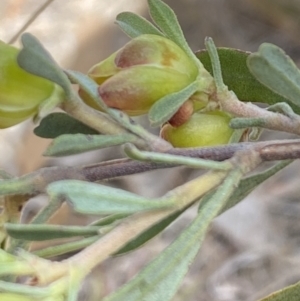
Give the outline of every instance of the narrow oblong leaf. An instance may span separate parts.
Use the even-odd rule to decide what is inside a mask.
[[[48,247],[34,251],[33,254],[44,258],[50,258],[56,256],[58,256],[72,252],[74,252],[82,249],[90,245],[96,241],[100,238],[100,234],[99,236],[93,236],[74,241],[69,242],[53,246]]]
[[[250,71],[247,65],[247,58],[252,53],[230,48],[217,48],[218,56],[219,56],[224,83],[228,86],[229,90],[233,91],[241,101],[247,101],[265,103],[271,105],[282,102],[287,102],[298,114],[300,110],[287,99],[271,90],[256,79]],[[207,70],[213,75],[211,61],[208,53],[206,50],[202,50],[196,53],[197,58],[201,61],[206,70]]]
[[[259,300],[260,301],[299,301],[300,291],[300,282],[296,283],[296,284],[286,287],[283,289],[273,293],[270,295],[264,298]]]
[[[286,55],[284,51],[275,45],[267,43],[263,43],[259,48],[258,52],[250,55],[247,60],[248,66],[253,75],[263,84],[270,89],[288,99],[300,108],[300,71],[290,57]]]
[[[15,239],[19,239],[33,241],[41,241],[54,239],[61,238],[65,238],[83,236],[90,236],[99,234],[99,227],[95,226],[84,226],[86,227],[78,226],[52,225],[40,224],[22,224],[6,223],[5,228],[8,234]]]
[[[73,206],[75,211],[84,214],[95,214],[132,213],[140,211],[168,208],[173,204],[154,199],[148,199],[127,191],[94,183],[85,182],[76,180],[64,180],[56,182],[50,184],[47,189],[47,192],[50,196],[55,197],[61,196],[67,199],[68,202]]]
[[[197,91],[199,85],[197,81],[195,81],[182,90],[178,92],[170,94],[162,98],[154,104],[151,108],[149,112],[148,117],[152,126],[158,126],[166,122],[175,114],[185,101]]]
[[[260,184],[293,162],[293,160],[285,160],[280,162],[268,169],[260,173],[242,179],[236,189],[232,194],[230,199],[220,213],[222,213],[231,208],[237,204],[241,201],[249,194]],[[200,203],[198,210],[201,210],[202,206],[208,201],[209,201],[214,192],[214,190],[203,197]]]
[[[146,301],[158,301],[162,300],[166,301],[170,300],[180,283],[183,277],[186,273],[189,265],[196,255],[200,247],[201,241],[196,234],[195,228],[196,226],[194,221],[193,227],[189,226],[176,240],[171,246],[164,251],[132,280],[130,281],[119,290],[106,298],[104,298],[104,301],[120,301],[118,300],[135,301],[143,300]],[[198,227],[198,233],[200,232]]]
[[[148,0],[149,11],[152,18],[154,22],[162,31],[168,38],[172,40],[183,49],[190,55],[191,54],[191,50],[188,45],[186,41],[176,15],[172,9],[166,4],[160,0]]]
[[[125,218],[129,216],[131,214],[113,214],[99,219],[95,221],[88,225],[93,226],[106,226],[111,224],[117,221]]]
[[[188,208],[183,208],[185,209],[176,212],[170,215],[164,219],[155,224],[127,243],[120,249],[113,255],[121,255],[132,251],[140,247],[154,237],[160,233],[172,223],[179,216]]]
[[[162,32],[157,29],[154,25],[144,18],[138,15],[131,12],[123,12],[119,14],[118,14],[115,22],[129,37],[134,38],[139,36],[143,34],[152,34],[157,35],[164,36]]]
[[[55,138],[61,135],[68,134],[76,134],[81,133],[79,134],[94,135],[99,134],[97,131],[89,127],[67,114],[63,113],[51,113],[41,120],[40,124],[34,130],[35,135],[44,138]]]
[[[210,59],[212,64],[212,68],[213,74],[214,79],[217,92],[217,93],[221,93],[226,92],[227,88],[224,84],[220,61],[216,46],[212,38],[210,37],[206,37],[205,40],[205,46],[209,54]]]
[[[123,144],[127,142],[131,142],[133,139],[133,135],[127,134],[118,135],[95,135],[73,134],[68,134],[62,135],[54,139],[53,141],[46,150],[43,155],[48,156],[64,156],[82,153],[88,151],[109,147]]]
[[[56,63],[48,52],[38,40],[32,35],[28,33],[22,35],[21,39],[23,46],[17,58],[18,64],[24,69],[28,72],[47,79],[57,84],[62,87],[68,97],[72,92],[72,88],[71,84],[66,76],[60,67]]]
[[[242,175],[238,169],[230,173],[227,178],[214,195],[201,211],[191,224],[180,235],[177,239],[134,278],[114,293],[104,299],[103,301],[117,301],[121,300],[132,301],[160,301],[162,300],[167,301],[171,300],[187,271],[189,266],[196,255],[204,238],[206,232],[212,220],[219,212],[226,203],[233,191],[236,183],[238,183]]]
[[[278,163],[266,170],[260,173],[247,177],[246,178],[241,180],[237,188],[233,193],[230,199],[222,211],[223,212],[229,209],[234,206],[245,198],[251,192],[259,185],[272,176],[293,162],[293,160],[285,160]]]

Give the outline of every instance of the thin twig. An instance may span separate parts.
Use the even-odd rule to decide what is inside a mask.
[[[195,179],[169,192],[166,196],[170,198],[174,196],[182,200],[179,207],[168,209],[157,210],[153,212],[144,212],[135,214],[133,218],[126,219],[106,235],[101,238],[96,242],[89,246],[79,253],[59,263],[63,268],[46,275],[46,282],[48,283],[63,276],[66,272],[63,269],[69,263],[72,267],[74,263],[81,271],[83,277],[97,264],[103,261],[111,254],[115,252],[123,246],[128,241],[162,219],[193,202],[200,196],[204,194],[208,191],[222,182],[226,176],[228,172],[220,171],[213,171],[215,172],[208,173],[200,178]],[[99,244],[101,247],[99,250]]]
[[[29,27],[42,12],[55,0],[48,0],[36,10],[27,21],[19,30],[9,41],[8,44],[13,44],[24,31]]]
[[[61,166],[44,168],[29,174],[16,178],[4,180],[0,181],[0,195],[11,195],[16,193],[35,195],[45,192],[47,185],[56,181],[71,179],[93,182],[104,180],[109,180],[115,178],[158,169],[176,167],[177,165],[149,162],[134,161],[130,159],[124,158],[86,166],[76,167],[65,167]],[[259,152],[262,161],[270,161],[292,159],[300,159],[300,139],[289,140],[277,140],[251,143],[247,142],[214,147],[183,149],[173,149],[168,152],[170,154],[221,161],[231,158],[237,151],[248,150],[253,150]]]
[[[261,108],[256,105],[252,103],[247,103],[239,101],[235,94],[229,91],[226,93],[220,94],[216,96],[216,100],[219,102],[220,106],[223,110],[232,114],[236,117],[240,117],[245,118],[250,120],[241,121],[244,124],[240,124],[240,128],[251,126],[257,126],[268,129],[286,132],[298,135],[300,135],[300,115],[294,114],[292,118],[280,113],[269,111],[265,109]],[[238,120],[233,119],[232,123],[237,129],[236,124]]]
[[[162,219],[178,210],[183,208],[197,200],[206,193],[221,183],[227,176],[227,180],[231,177],[229,182],[224,181],[221,195],[225,196],[224,193],[231,194],[236,184],[242,176],[244,174],[254,169],[260,164],[261,160],[259,153],[252,149],[237,153],[231,160],[233,165],[237,167],[229,173],[225,171],[217,171],[209,172],[204,175],[184,184],[174,189],[160,199],[168,198],[169,199],[175,197],[175,200],[180,200],[175,208],[161,210],[149,212],[136,213],[133,217],[126,219],[106,235],[102,237],[97,241],[80,252],[58,264],[62,267],[55,272],[47,274],[44,279],[45,283],[50,283],[54,280],[61,278],[67,273],[66,266],[70,266],[80,268],[81,276],[84,277],[97,265],[109,257],[113,253],[134,237]],[[216,208],[216,214],[222,209]],[[231,180],[235,180],[233,185]]]

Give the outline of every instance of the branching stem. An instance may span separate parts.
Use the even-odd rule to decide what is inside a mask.
[[[216,97],[220,104],[222,110],[226,111],[232,114],[237,117],[242,117],[250,120],[244,125],[247,126],[251,123],[250,119],[254,119],[254,126],[257,126],[257,124],[262,127],[272,130],[282,131],[295,134],[300,136],[300,116],[296,115],[296,114],[291,118],[283,114],[269,111],[251,103],[240,102],[233,92],[227,92]]]
[[[110,161],[98,163],[91,165],[79,167],[65,167],[61,166],[44,168],[29,174],[16,178],[8,179],[0,181],[0,195],[27,194],[34,196],[40,193],[44,193],[47,185],[53,182],[62,180],[73,179],[92,182],[111,179],[122,176],[145,172],[151,170],[174,167],[179,165],[175,165],[160,163],[134,161],[129,159],[118,159]],[[292,159],[300,159],[300,139],[293,140],[281,140],[267,141],[252,143],[241,143],[215,147],[183,149],[172,149],[167,154],[171,154],[195,158],[200,158],[218,161],[222,161],[231,158],[237,151],[248,150],[254,150],[258,152],[263,161],[268,161]]]

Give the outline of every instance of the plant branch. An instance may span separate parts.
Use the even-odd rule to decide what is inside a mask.
[[[252,126],[251,119],[253,119],[253,126],[257,126],[265,128],[272,130],[282,131],[295,134],[300,135],[300,116],[295,114],[291,117],[278,113],[269,111],[251,103],[247,103],[239,101],[235,94],[232,92],[227,91],[224,93],[216,95],[216,98],[220,105],[221,109],[232,114],[237,117],[242,117],[246,119],[244,123],[239,126],[242,127]],[[233,121],[234,124],[234,118]]]
[[[63,166],[43,168],[32,173],[19,177],[0,181],[0,195],[28,194],[33,196],[44,192],[48,184],[57,181],[71,179],[93,182],[112,179],[118,177],[140,173],[158,169],[175,167],[176,165],[159,163],[134,161],[129,159],[118,159],[86,166],[78,167],[63,167]],[[278,140],[252,143],[248,142],[244,143],[233,144],[222,146],[201,148],[179,149],[173,149],[166,153],[170,154],[198,158],[208,159],[218,161],[222,161],[232,157],[237,151],[253,149],[259,152],[260,156],[263,161],[269,161],[291,159],[300,159],[300,139],[293,140]]]
[[[178,210],[185,207],[190,203],[194,201],[214,187],[221,183],[228,173],[224,171],[214,171],[206,174],[181,186],[176,188],[165,195],[161,199],[167,199],[175,198],[180,201],[176,208],[151,211],[147,212],[138,213],[128,218],[123,221],[111,231],[96,242],[77,254],[61,262],[61,268],[53,271],[53,274],[44,275],[44,283],[48,283],[63,276],[67,271],[66,267],[71,265],[72,266],[80,267],[82,278],[83,278],[98,264],[108,258],[111,254],[116,252],[119,249],[127,242],[154,224]]]
[[[110,232],[88,247],[77,254],[65,260],[60,263],[60,268],[46,275],[43,275],[43,283],[51,283],[53,280],[61,278],[62,282],[66,274],[68,266],[79,268],[82,279],[96,266],[118,250],[127,242],[160,220],[198,200],[205,194],[215,187],[222,183],[228,174],[228,171],[211,171],[174,189],[161,198],[161,200],[172,199],[176,200],[177,206],[171,209],[163,209],[146,212],[138,213],[124,220]],[[259,153],[254,150],[245,150],[247,151],[238,152],[234,157],[229,160],[234,168],[230,172],[236,171],[241,176],[257,167],[262,162]]]
[[[108,134],[110,135],[127,133],[127,130],[122,127],[122,126],[118,124],[107,115],[90,107],[83,102],[81,100],[74,92],[72,95],[72,99],[64,101],[61,105],[62,109],[76,119],[80,121],[93,128],[99,132],[103,134]]]
[[[141,127],[137,125],[130,124],[130,121],[126,121],[126,116],[121,111],[117,113],[115,109],[114,115],[122,114],[124,116],[122,122],[117,120],[113,120],[111,116],[107,115],[90,107],[83,102],[76,93],[73,92],[70,99],[66,101],[61,104],[61,108],[66,112],[76,119],[80,121],[94,129],[103,134],[114,135],[129,133],[133,136],[133,143],[140,148],[145,149],[151,149],[161,151],[165,151],[171,148],[171,145],[167,142],[159,137],[152,134],[145,130]]]

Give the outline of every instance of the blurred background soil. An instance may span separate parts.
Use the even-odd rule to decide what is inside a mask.
[[[276,290],[300,280],[300,238],[299,167],[299,163],[295,163],[262,185],[241,203],[216,219],[209,232],[201,250],[173,301],[254,301]],[[300,62],[300,0],[294,0],[184,0],[168,0],[167,2],[176,12],[187,39],[193,50],[203,49],[205,36],[212,36],[217,46],[231,47],[255,52],[262,42],[273,43],[283,48],[299,66]],[[109,1],[101,0],[72,0],[60,1],[56,0],[43,12],[27,30],[37,36],[59,63],[65,68],[69,68],[85,72],[92,66],[126,43],[128,39],[113,23],[115,16],[121,11],[131,11],[142,14],[147,17],[146,1],[120,0]],[[122,152],[116,148],[58,159],[45,158],[41,155],[50,141],[36,137],[32,133],[33,126],[31,122],[25,123],[0,132],[0,167],[15,175],[21,175],[45,166],[60,165],[79,165],[102,161],[122,156]],[[96,300],[114,290],[133,276],[172,241],[191,220],[195,214],[195,208],[192,208],[162,234],[138,250],[128,255],[108,260],[91,274],[83,285],[80,300]],[[182,168],[162,170],[115,180],[111,184],[147,196],[158,196],[196,176],[197,172]],[[7,43],[43,1],[33,0],[1,0],[0,5],[0,39]],[[52,219],[52,223],[73,224],[82,224],[88,222],[89,218],[73,214],[69,208],[65,207]],[[25,209],[23,215],[24,220],[28,220],[46,201],[42,196],[32,200]],[[274,132],[266,132],[261,139],[291,138],[291,136]],[[141,117],[140,122],[147,127],[147,121]]]

